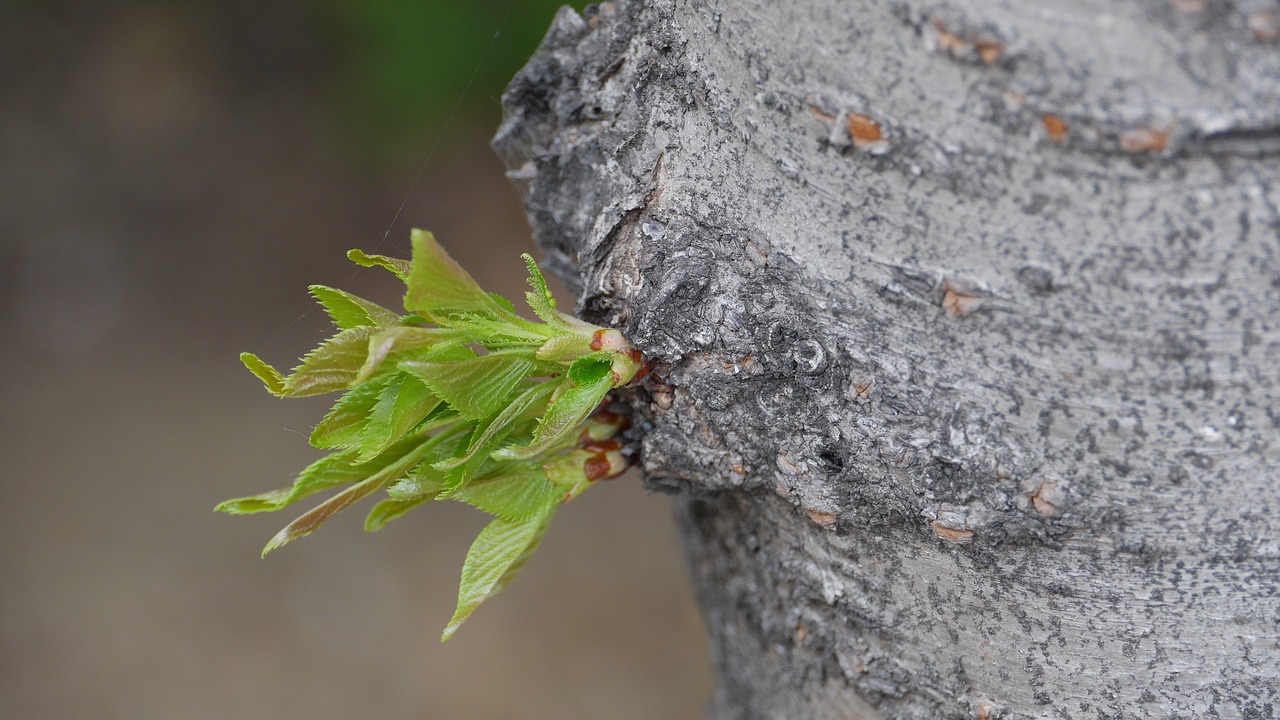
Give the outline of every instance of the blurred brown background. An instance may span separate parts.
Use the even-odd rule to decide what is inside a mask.
[[[362,533],[358,511],[264,561],[259,548],[288,517],[231,518],[210,512],[220,499],[282,486],[315,455],[304,439],[328,400],[285,402],[269,397],[235,358],[244,349],[286,366],[326,335],[327,321],[305,294],[309,282],[340,286],[392,305],[397,283],[375,270],[355,272],[343,256],[348,248],[376,249],[424,160],[426,167],[381,251],[406,255],[409,227],[431,228],[485,286],[512,295],[523,282],[519,252],[532,250],[522,209],[486,142],[500,119],[498,96],[552,20],[554,2],[295,1],[60,3],[0,0],[0,451],[0,718],[697,718],[710,691],[705,646],[665,498],[645,495],[634,476],[599,488],[564,509],[538,556],[513,588],[489,604],[446,646],[436,640],[452,610],[462,558],[484,517],[454,504],[427,505],[373,536]]]

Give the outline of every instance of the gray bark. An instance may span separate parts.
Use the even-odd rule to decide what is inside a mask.
[[[660,366],[630,400],[640,418],[643,472],[650,487],[674,493],[721,683],[711,711],[716,718],[895,718],[1270,717],[1280,711],[1280,266],[1280,49],[1274,2],[1101,1],[656,0],[593,5],[582,18],[566,8],[504,98],[508,116],[495,142],[524,193],[536,239],[580,293],[580,313],[619,327]]]

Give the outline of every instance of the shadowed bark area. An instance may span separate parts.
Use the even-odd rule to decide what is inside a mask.
[[[1280,698],[1280,482],[1280,27],[1275,2],[948,2],[655,0],[598,4],[580,16],[566,9],[504,98],[509,115],[494,143],[524,192],[536,239],[579,292],[587,319],[618,326],[660,366],[631,400],[642,420],[642,461],[649,487],[674,493],[719,672],[715,718],[1271,717]]]

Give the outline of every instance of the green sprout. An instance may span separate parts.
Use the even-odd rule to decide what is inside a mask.
[[[617,330],[591,325],[559,311],[534,260],[525,254],[531,288],[525,298],[541,323],[520,317],[508,300],[483,290],[444,250],[428,232],[414,230],[411,262],[352,250],[347,257],[360,266],[385,268],[405,282],[404,315],[339,290],[319,285],[309,288],[339,331],[306,356],[288,377],[249,352],[240,358],[276,397],[299,397],[334,392],[343,393],[309,436],[313,447],[334,451],[304,469],[290,487],[221,503],[216,509],[233,515],[277,511],[317,492],[344,488],[290,523],[267,543],[263,555],[317,529],[332,516],[369,495],[385,490],[386,497],[372,507],[364,524],[372,532],[416,506],[431,500],[459,500],[494,516],[469,549],[463,568],[457,608],[441,638],[447,641],[482,602],[506,587],[536,549],[558,507],[598,481],[617,476],[630,465],[616,436],[626,427],[623,417],[600,409],[609,391],[634,380],[642,369],[641,356]]]

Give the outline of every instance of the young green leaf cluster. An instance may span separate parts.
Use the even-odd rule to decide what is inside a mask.
[[[482,290],[428,233],[414,230],[411,262],[353,251],[347,255],[360,266],[385,268],[405,282],[404,315],[328,286],[311,286],[312,294],[332,318],[339,331],[306,356],[288,377],[250,352],[240,358],[275,396],[296,397],[335,392],[343,393],[309,437],[315,447],[334,451],[303,470],[291,487],[221,503],[216,510],[237,514],[277,511],[322,490],[342,489],[293,521],[268,542],[263,554],[314,531],[333,515],[369,495],[385,490],[386,496],[369,511],[364,527],[371,532],[426,501],[451,499],[466,503],[495,516],[471,547],[464,564],[457,608],[441,639],[446,641],[483,601],[505,587],[536,549],[557,507],[597,481],[618,475],[629,465],[615,436],[622,428],[622,417],[598,409],[609,391],[634,379],[641,368],[640,357],[617,330],[596,327],[559,311],[533,259],[525,254],[531,288],[526,299],[541,323],[518,316],[508,300]]]

